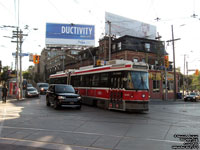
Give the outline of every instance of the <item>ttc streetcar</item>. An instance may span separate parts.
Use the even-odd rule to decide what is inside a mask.
[[[83,103],[103,108],[108,109],[112,109],[126,111],[148,111],[149,107],[149,92],[148,69],[148,64],[141,62],[134,62],[123,60],[112,60],[108,62],[108,65],[105,65],[96,67],[90,66],[82,67],[77,70],[66,70],[66,71],[50,75],[50,79],[49,80],[50,84],[71,84],[81,96]]]

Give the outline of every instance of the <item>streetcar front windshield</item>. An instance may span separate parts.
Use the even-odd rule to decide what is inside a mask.
[[[128,72],[127,76],[127,80],[126,89],[139,90],[148,90],[149,88],[148,73],[149,72],[135,71],[130,71],[132,72]]]

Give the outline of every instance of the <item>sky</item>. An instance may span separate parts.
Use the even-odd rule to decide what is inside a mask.
[[[154,25],[157,29],[157,33],[162,36],[161,40],[166,41],[172,39],[171,25],[173,25],[175,39],[180,38],[182,39],[175,42],[175,49],[176,67],[180,67],[182,74],[184,69],[184,55],[186,55],[186,61],[188,61],[188,69],[200,69],[200,48],[199,44],[200,38],[200,0],[5,0],[0,0],[0,27],[4,25],[11,26],[17,26],[19,21],[19,26],[27,36],[26,36],[22,45],[22,52],[27,53],[40,54],[45,45],[45,28],[47,22],[56,23],[63,23],[86,24],[95,25],[95,46],[98,46],[98,40],[103,37],[105,30],[105,12],[108,12],[128,18]],[[0,58],[3,66],[9,66],[13,68],[15,67],[15,60],[11,53],[16,52],[16,43],[12,43],[10,38],[14,29],[7,27],[0,28],[0,48],[1,53]],[[29,58],[26,55],[22,60],[22,67],[25,71],[28,67],[34,63],[29,62]],[[169,60],[173,62],[173,55],[172,44],[166,42],[166,49],[169,54]],[[27,24],[30,29],[23,29]],[[18,7],[18,1],[19,1],[19,10]],[[159,20],[154,20],[159,17]],[[188,73],[194,73],[193,71]],[[39,30],[34,30],[36,28]]]

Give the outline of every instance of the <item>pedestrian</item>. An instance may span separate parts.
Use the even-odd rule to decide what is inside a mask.
[[[6,86],[6,84],[4,84],[4,87],[2,89],[2,102],[5,103],[6,103],[6,99],[8,90]]]

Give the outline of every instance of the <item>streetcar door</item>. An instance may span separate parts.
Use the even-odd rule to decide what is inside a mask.
[[[122,76],[122,72],[114,72],[111,74],[110,81],[110,94],[109,109],[123,109],[123,100],[122,102],[123,94],[123,87]]]

